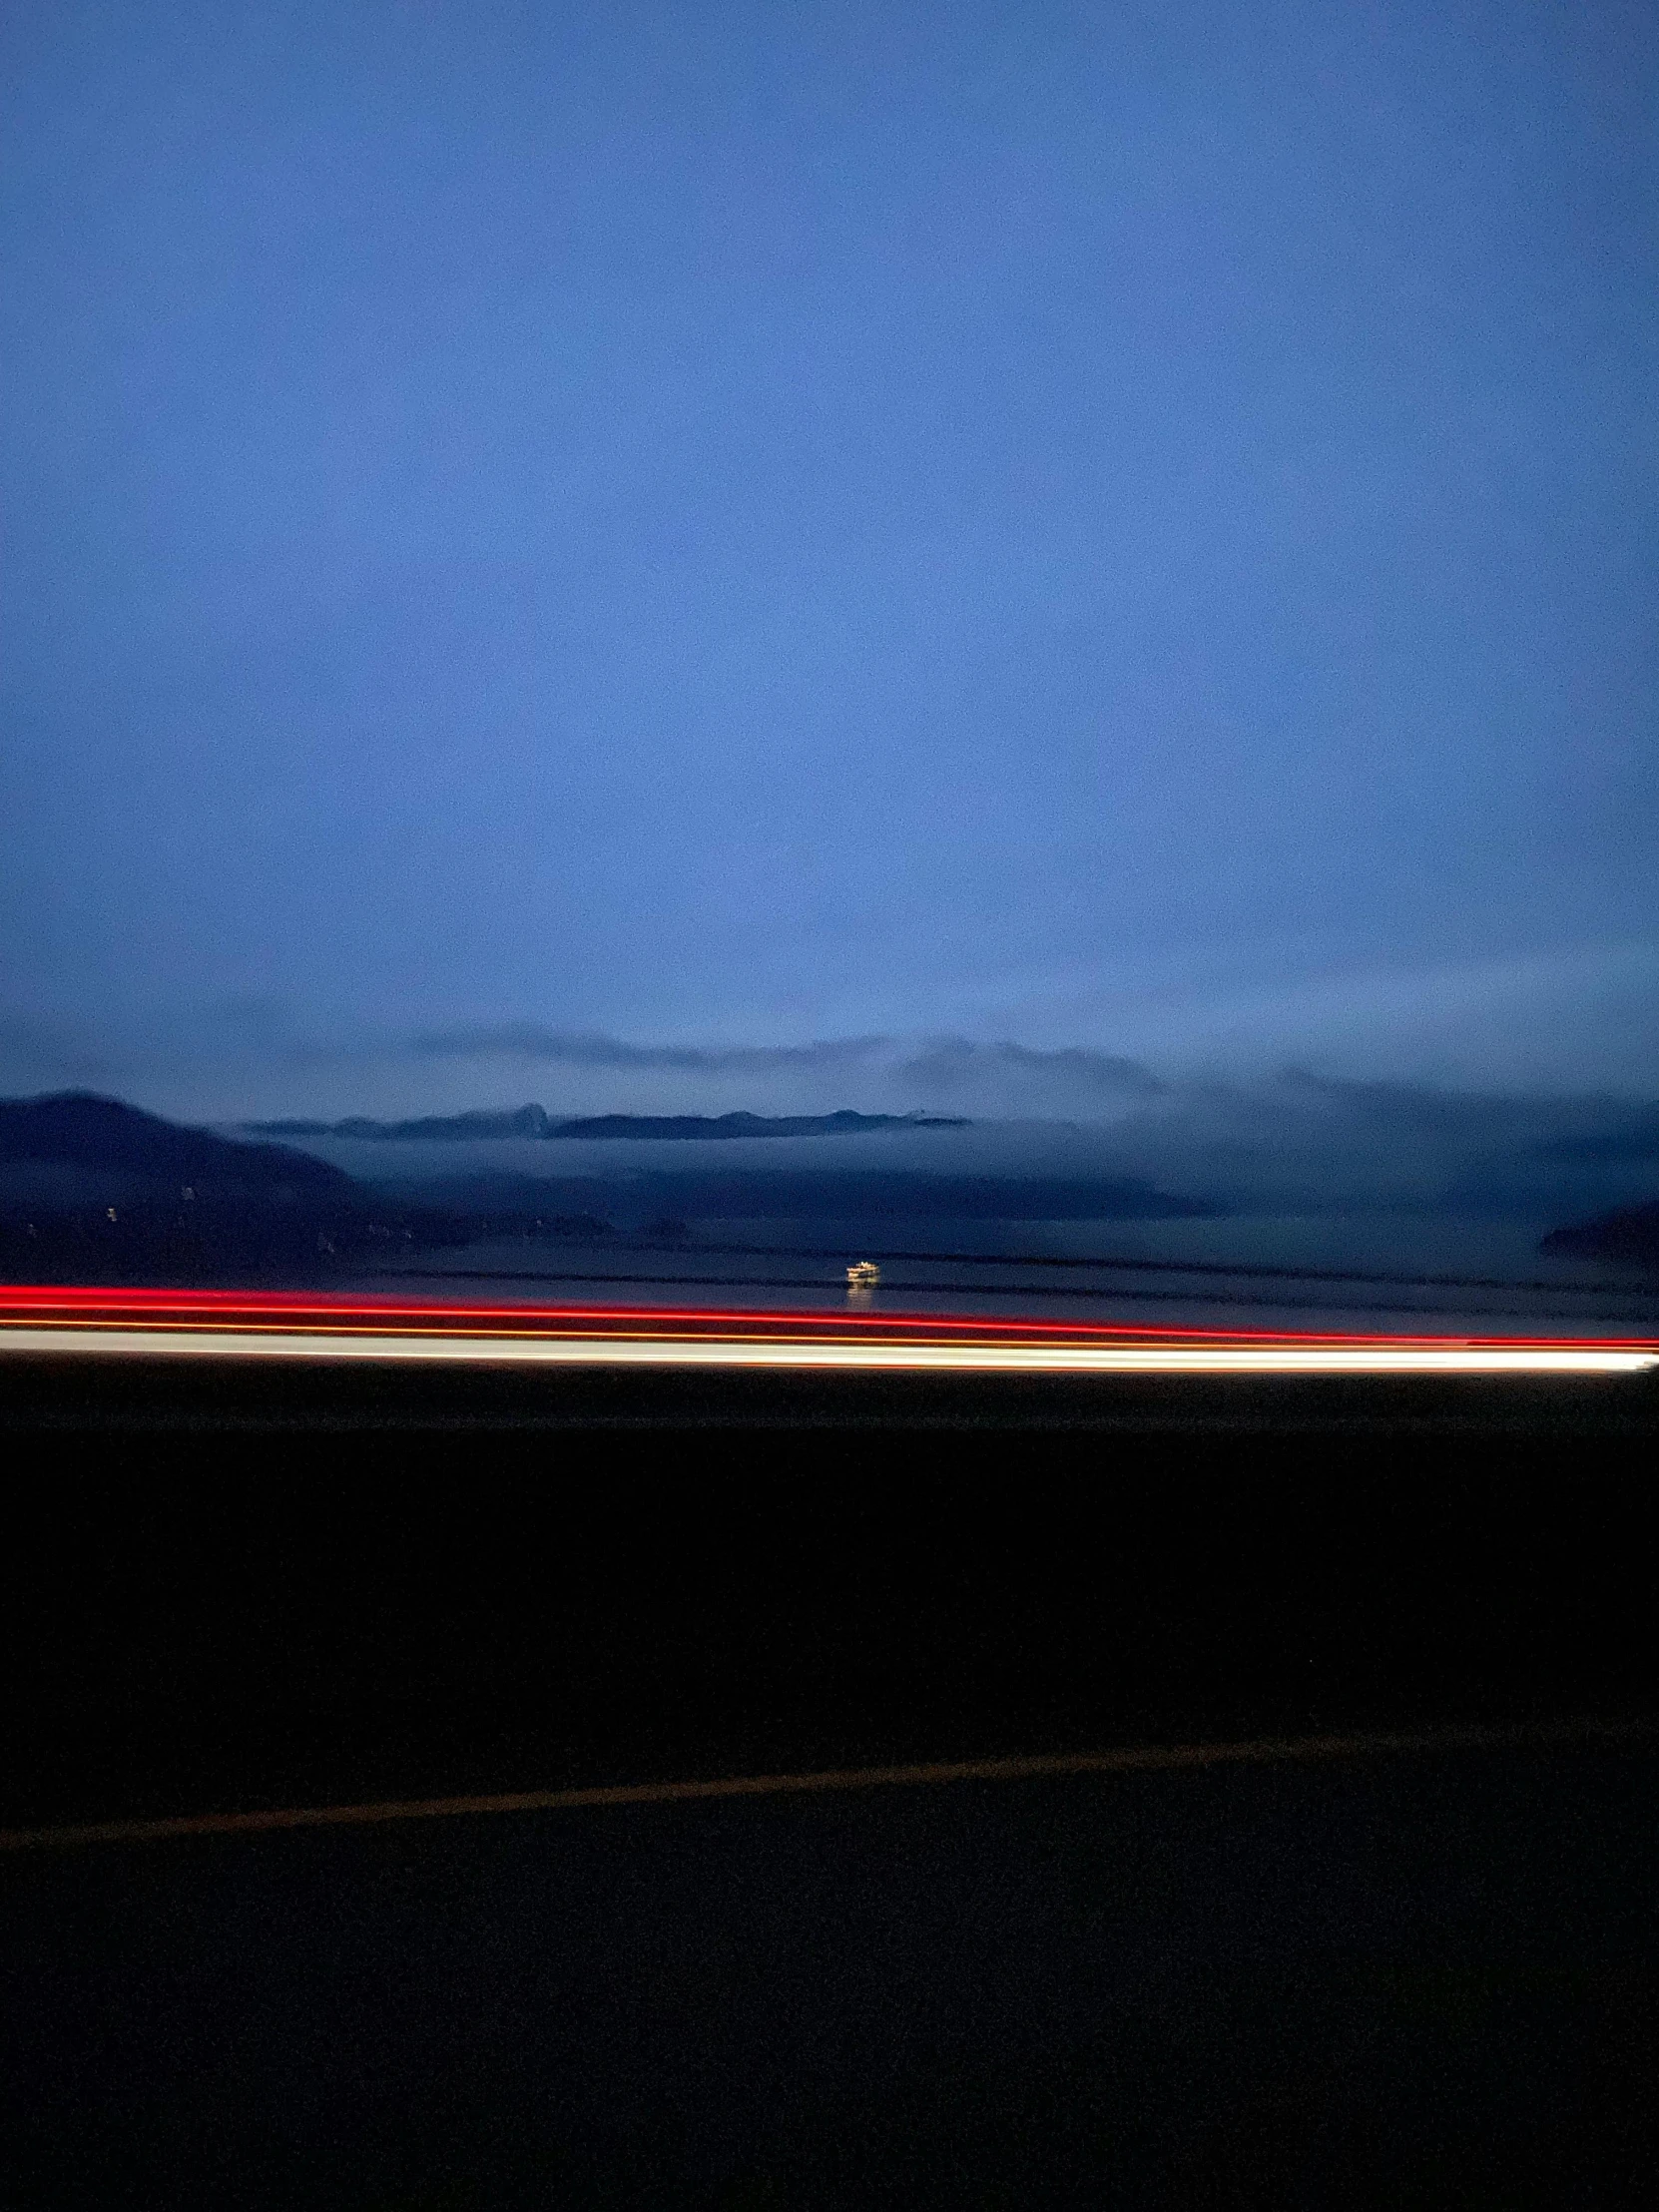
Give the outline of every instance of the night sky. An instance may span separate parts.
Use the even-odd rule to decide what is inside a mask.
[[[0,145],[0,479],[6,610],[0,656],[0,1088],[89,1079],[202,1111],[471,1103],[559,1092],[501,1059],[557,1058],[571,1035],[655,1051],[941,1035],[1195,1063],[1220,1055],[1412,1080],[1637,1089],[1659,1085],[1659,16],[1633,0],[1153,5],[306,0],[264,6],[7,3]]]

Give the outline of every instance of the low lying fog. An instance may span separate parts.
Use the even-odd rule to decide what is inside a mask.
[[[1546,1225],[1659,1194],[1659,1108],[1617,1100],[1485,1096],[1334,1081],[1295,1073],[1255,1085],[1171,1084],[1096,1118],[984,1120],[964,1129],[870,1131],[856,1135],[706,1140],[575,1139],[424,1142],[325,1138],[288,1140],[369,1182],[400,1184],[490,1177],[591,1178],[598,1189],[667,1176],[894,1174],[1129,1180],[1234,1216],[1385,1209],[1537,1218]]]

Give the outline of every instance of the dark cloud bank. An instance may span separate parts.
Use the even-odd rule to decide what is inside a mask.
[[[953,1101],[975,1091],[1008,1107],[1021,1094],[1046,1095],[1055,1111],[1160,1095],[1168,1085],[1134,1059],[1083,1048],[1042,1049],[949,1036],[915,1044],[880,1036],[770,1046],[640,1046],[598,1033],[570,1033],[526,1023],[434,1030],[411,1039],[406,1052],[415,1061],[506,1059],[551,1067],[718,1077],[836,1079],[873,1075],[928,1103]]]

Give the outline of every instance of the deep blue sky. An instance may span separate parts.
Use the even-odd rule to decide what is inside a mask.
[[[182,1054],[362,1046],[503,1023],[721,1043],[942,1032],[1167,1055],[1214,1040],[1410,1075],[1659,1083],[1659,14],[1602,0],[1134,6],[446,0],[12,5],[0,161],[5,585],[0,979],[29,1076],[145,1034]]]

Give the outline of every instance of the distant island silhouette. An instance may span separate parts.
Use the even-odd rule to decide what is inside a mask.
[[[1591,1221],[1554,1230],[1542,1238],[1539,1249],[1544,1255],[1592,1259],[1620,1264],[1644,1266],[1659,1271],[1659,1200],[1614,1210]]]
[[[518,1139],[719,1139],[859,1134],[878,1130],[953,1129],[972,1126],[966,1119],[925,1115],[864,1114],[847,1110],[813,1116],[766,1116],[737,1110],[720,1116],[614,1114],[557,1119],[534,1103],[515,1110],[467,1112],[394,1121],[354,1117],[334,1121],[291,1119],[243,1123],[243,1127],[262,1137],[330,1138],[418,1141]]]

